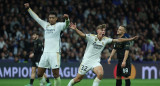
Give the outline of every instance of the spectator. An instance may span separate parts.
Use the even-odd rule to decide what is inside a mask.
[[[152,25],[152,27],[158,35],[159,32],[159,25],[157,21],[155,21]]]
[[[4,60],[8,58],[6,57],[4,52],[2,52],[1,55],[1,59]]]
[[[159,28],[160,20],[160,1],[158,0],[156,2],[156,4],[154,0],[145,1],[139,0],[82,0],[84,1],[78,0],[75,1],[71,0],[50,0],[44,1],[34,0],[29,0],[29,3],[33,4],[33,10],[43,19],[47,17],[49,11],[54,10],[58,13],[58,21],[63,21],[62,14],[66,13],[70,15],[70,21],[77,23],[78,28],[84,32],[87,33],[91,32],[92,34],[96,33],[94,29],[97,25],[104,23],[107,25],[106,36],[109,37],[116,38],[117,26],[122,25],[127,26],[127,30],[130,36],[134,36],[140,34],[140,39],[134,42],[131,48],[130,56],[131,56],[133,61],[160,61],[160,26]],[[10,0],[0,0],[0,19],[2,23],[0,23],[0,53],[1,59],[13,59],[14,57],[15,62],[21,62],[28,61],[28,56],[27,56],[32,49],[33,45],[33,40],[31,40],[31,36],[32,32],[37,31],[40,33],[40,39],[44,41],[43,34],[43,29],[31,19],[27,12],[24,11],[24,5],[25,1],[21,0],[20,1],[14,0],[8,1]],[[86,46],[85,43],[85,39],[81,39],[73,30],[68,29],[63,32],[61,41],[62,61],[66,62],[70,59],[77,61],[81,61],[83,56],[84,50]],[[111,47],[106,46],[106,48],[102,54],[102,60],[105,60],[109,55],[113,45],[110,45]],[[116,61],[116,54],[114,58]],[[42,10],[36,10],[40,8]],[[45,12],[39,12],[43,10]]]
[[[0,50],[4,47],[6,43],[5,42],[1,36],[0,38]]]
[[[9,53],[8,59],[10,60],[14,60],[13,54],[14,53],[10,52]]]

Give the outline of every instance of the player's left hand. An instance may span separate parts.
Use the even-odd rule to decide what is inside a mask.
[[[123,61],[121,65],[122,68],[126,66],[126,62]]]
[[[67,20],[69,17],[69,15],[68,14],[64,14],[63,17],[64,18]]]

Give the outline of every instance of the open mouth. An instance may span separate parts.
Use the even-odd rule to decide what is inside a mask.
[[[105,36],[105,34],[102,34],[102,36]]]

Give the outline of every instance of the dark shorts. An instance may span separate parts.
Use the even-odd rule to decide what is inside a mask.
[[[39,63],[39,62],[32,61],[32,67],[38,67]]]
[[[32,63],[32,67],[38,67],[41,56],[40,55],[36,55],[31,59]]]
[[[121,77],[121,76],[125,77],[129,77],[131,73],[131,64],[130,63],[126,63],[126,65],[123,69],[121,66],[121,63],[118,63],[117,68],[117,76]]]

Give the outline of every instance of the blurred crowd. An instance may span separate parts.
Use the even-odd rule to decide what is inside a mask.
[[[64,13],[68,13],[71,21],[77,24],[78,28],[82,31],[87,34],[89,33],[96,34],[96,26],[100,24],[107,24],[106,33],[106,37],[117,38],[117,34],[116,33],[119,26],[122,25],[127,26],[127,35],[131,37],[137,35],[141,36],[137,41],[131,42],[130,55],[133,61],[140,61],[138,62],[147,61],[160,61],[160,25],[159,27],[160,21],[160,0],[27,0],[30,4],[30,6],[37,15],[42,19],[47,21],[48,15],[49,12],[55,10],[58,14],[58,21],[60,22],[65,20],[62,17]],[[38,31],[40,34],[40,39],[44,41],[43,35],[43,31],[42,27],[31,18],[27,11],[24,7],[25,0],[0,0],[0,22],[1,20],[0,27],[0,59],[3,60],[7,59],[12,60],[16,62],[27,62],[30,60],[29,55],[33,49],[33,41],[31,37],[32,32]],[[66,62],[70,62],[74,61],[81,62],[86,47],[86,43],[85,39],[81,38],[72,30],[68,28],[68,29],[64,31],[61,35],[62,36],[61,41],[62,41],[61,45],[61,49],[62,53],[61,52],[62,61]],[[110,55],[111,51],[113,48],[113,44],[109,44],[103,51],[102,56],[102,61],[107,61],[107,59]],[[113,60],[117,60],[116,54],[113,58]]]

